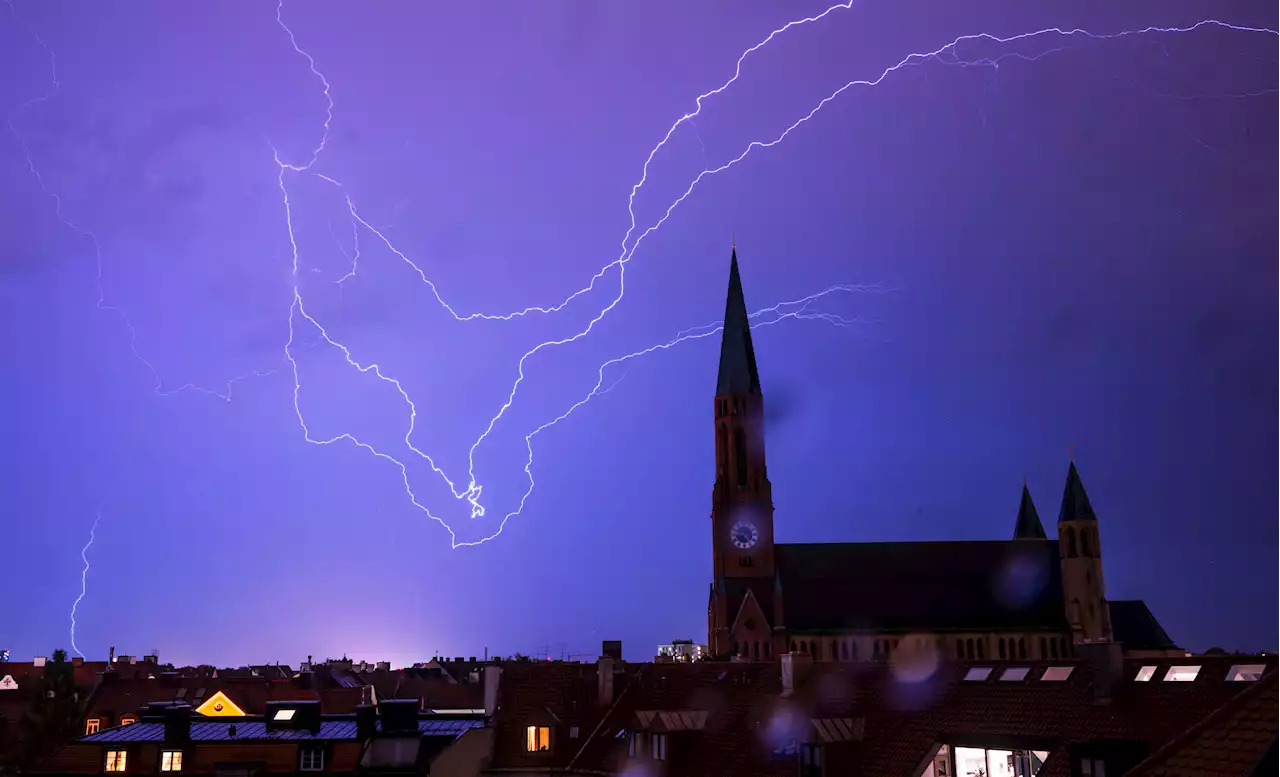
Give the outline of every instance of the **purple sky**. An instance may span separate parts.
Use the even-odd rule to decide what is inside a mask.
[[[393,385],[351,367],[294,308],[291,239],[273,151],[304,167],[325,133],[324,87],[276,21],[274,2],[83,4],[15,0],[0,16],[0,104],[16,132],[0,135],[0,325],[5,474],[0,480],[6,596],[0,640],[18,659],[66,646],[90,528],[101,509],[75,639],[88,656],[158,650],[166,660],[225,664],[341,655],[405,663],[440,654],[591,653],[614,637],[637,659],[673,638],[705,639],[716,337],[694,340],[605,369],[603,394],[533,440],[533,495],[494,541],[452,550],[449,531],[412,505],[404,484],[464,542],[491,536],[527,489],[525,436],[591,392],[600,365],[722,316],[731,236],[735,233],[749,308],[760,309],[839,285],[880,284],[877,291],[833,291],[795,317],[758,331],[756,345],[769,416],[768,453],[780,541],[972,539],[1010,536],[1024,474],[1051,532],[1071,446],[1100,520],[1110,598],[1144,598],[1176,640],[1191,648],[1274,649],[1277,630],[1276,35],[1217,28],[1098,41],[1049,35],[1004,45],[981,41],[843,93],[780,142],[703,181],[633,253],[622,300],[585,338],[529,356],[515,400],[473,457],[487,515],[479,519],[405,442],[410,412]],[[824,2],[419,4],[290,2],[282,18],[331,85],[332,119],[324,151],[306,172],[285,171],[305,311],[360,362],[400,381],[418,409],[412,443],[465,491],[470,447],[509,396],[521,353],[581,331],[619,291],[616,268],[559,313],[455,322],[409,260],[461,316],[555,306],[621,253],[632,189],[650,151],[696,98],[730,79],[740,54],[788,21],[824,11]],[[783,33],[743,62],[740,79],[672,133],[635,198],[630,248],[698,176],[777,136],[840,86],[974,32],[1011,36],[1052,25],[1108,33],[1211,19],[1275,28],[1274,2],[866,2]],[[407,468],[350,444],[309,445],[294,411],[294,377],[284,352],[292,320],[301,412],[315,441],[350,433]],[[353,219],[344,198],[408,260]],[[1013,54],[994,68],[947,65]]]

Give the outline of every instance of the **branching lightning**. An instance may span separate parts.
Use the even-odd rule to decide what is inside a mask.
[[[350,367],[394,386],[409,412],[403,443],[445,482],[456,500],[467,500],[472,518],[483,518],[482,487],[476,475],[475,454],[511,408],[524,381],[526,364],[536,353],[584,339],[624,299],[626,267],[643,241],[662,227],[676,209],[706,179],[730,169],[755,151],[777,146],[831,102],[855,86],[871,88],[904,69],[934,63],[953,66],[998,68],[1006,60],[1034,61],[1063,50],[1076,40],[1106,41],[1135,36],[1187,33],[1210,27],[1245,33],[1278,34],[1273,30],[1206,20],[1187,27],[1152,27],[1103,34],[1053,27],[1006,37],[985,33],[960,36],[933,50],[911,53],[873,78],[850,80],[821,100],[812,109],[771,138],[750,141],[739,155],[720,165],[706,164],[652,225],[640,230],[634,208],[637,195],[648,181],[651,163],[683,124],[689,123],[706,155],[696,123],[706,101],[728,90],[740,77],[744,60],[793,28],[822,21],[836,12],[852,10],[853,0],[833,5],[816,15],[794,20],[776,29],[738,57],[731,77],[715,88],[695,97],[693,109],[675,121],[648,154],[626,200],[629,223],[616,258],[599,269],[585,285],[552,305],[531,306],[507,313],[456,310],[425,271],[361,214],[354,198],[341,182],[314,169],[327,148],[335,112],[331,83],[285,21],[283,0],[277,0],[275,19],[297,55],[305,60],[311,73],[321,84],[326,108],[318,140],[302,162],[288,162],[272,147],[290,250],[293,281],[282,367],[293,374],[293,407],[307,443],[323,446],[346,441],[399,468],[410,503],[448,530],[453,548],[481,544],[500,535],[508,520],[520,514],[533,491],[533,437],[561,422],[595,397],[608,392],[621,378],[604,388],[607,371],[639,357],[717,334],[719,323],[685,330],[669,340],[604,362],[598,368],[597,381],[587,395],[525,435],[527,488],[515,509],[504,515],[494,532],[476,541],[460,541],[453,527],[423,504],[413,489],[407,463],[347,433],[323,439],[312,434],[301,408],[302,385],[294,350],[298,325],[303,321],[315,328],[323,342],[341,353]],[[294,206],[290,199],[289,180],[302,175],[314,176],[340,189],[351,220],[353,247],[349,254],[330,223],[330,232],[350,269],[334,282],[340,287],[360,271],[361,231],[383,245],[416,274],[443,310],[457,321],[511,321],[525,316],[555,314],[587,294],[616,268],[617,290],[585,326],[569,336],[542,342],[523,354],[517,364],[517,376],[506,398],[468,450],[468,470],[465,485],[456,484],[413,440],[419,411],[400,381],[376,363],[361,363],[346,346],[335,339],[304,303],[299,274],[302,262],[294,229]],[[32,33],[50,58],[52,90],[23,104],[10,116],[9,127],[25,153],[31,173],[54,202],[59,220],[92,240],[95,249],[100,308],[118,312],[130,330],[135,353],[156,379],[156,393],[171,394],[189,389],[229,399],[232,384],[248,375],[229,381],[225,392],[214,392],[189,384],[166,392],[153,365],[137,353],[135,331],[121,309],[103,304],[101,253],[96,236],[63,217],[61,199],[46,187],[14,123],[14,118],[38,103],[51,99],[59,91],[54,54],[32,28]],[[840,327],[852,324],[849,320],[811,307],[832,294],[879,291],[878,287],[838,285],[800,299],[782,303],[752,313],[756,329],[791,319],[820,320]],[[1044,38],[1062,43],[1034,54],[1008,50],[993,56],[965,56],[974,43],[997,47]]]
[[[78,606],[87,593],[87,577],[90,567],[90,563],[87,557],[87,552],[94,542],[96,529],[101,518],[101,511],[99,510],[93,523],[88,541],[82,549],[81,554],[84,565],[82,572],[80,595],[74,601],[70,614],[70,640],[73,650],[83,658],[84,655],[77,646],[75,634],[76,628],[76,614]]]

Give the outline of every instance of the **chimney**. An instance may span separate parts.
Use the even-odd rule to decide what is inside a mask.
[[[46,666],[47,658],[44,656],[35,656],[33,660],[33,667],[39,668]]]
[[[782,655],[781,660],[782,684],[782,693],[783,697],[792,695],[799,686],[803,684],[812,665],[812,658],[808,653],[794,652],[789,652]]]
[[[79,656],[73,657],[71,662],[73,667],[78,667],[82,666],[84,662],[84,658]]]
[[[376,671],[381,672],[387,672],[391,671],[391,666],[389,661],[381,661],[376,663]]]
[[[383,701],[377,706],[382,720],[382,729],[383,733],[413,731],[418,731],[418,717],[421,704],[419,699],[396,699]]]
[[[184,744],[190,740],[190,721],[191,709],[189,705],[171,705],[163,710],[164,721],[164,744]]]
[[[483,672],[483,693],[485,714],[486,718],[492,718],[496,711],[502,667],[495,665],[486,665]]]
[[[616,659],[609,656],[602,656],[599,660],[597,669],[598,691],[598,702],[601,707],[609,707],[613,704],[614,690],[614,680]]]
[[[622,661],[622,643],[618,640],[604,640],[602,643],[602,649],[601,653],[602,657],[608,657],[620,662]]]
[[[1092,684],[1094,703],[1099,704],[1110,704],[1113,691],[1123,678],[1124,670],[1122,647],[1120,643],[1111,642],[1091,642],[1075,645],[1077,654],[1086,660],[1092,670],[1093,676]]]
[[[356,723],[357,739],[363,742],[372,739],[376,731],[377,709],[373,703],[362,703],[356,707]],[[367,685],[365,689],[371,689]]]
[[[114,664],[115,649],[114,645],[109,648],[109,653],[108,664]]]

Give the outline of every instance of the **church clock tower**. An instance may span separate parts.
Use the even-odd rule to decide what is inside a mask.
[[[772,587],[775,574],[772,490],[767,475],[763,427],[763,400],[735,248],[732,254],[716,394],[714,401],[714,432],[716,473],[711,514],[714,579],[709,610],[710,647],[713,656],[728,653],[728,633],[742,603],[741,594],[760,585]]]

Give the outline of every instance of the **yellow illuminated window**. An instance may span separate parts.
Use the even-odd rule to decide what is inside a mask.
[[[110,772],[123,772],[126,770],[127,752],[123,750],[109,750],[106,755],[105,771]]]
[[[182,759],[183,755],[181,751],[171,750],[162,752],[161,769],[162,772],[178,772],[182,771]]]
[[[550,727],[529,726],[526,730],[526,751],[533,752],[548,751],[550,748]]]
[[[95,718],[86,720],[86,735],[96,734],[100,729],[100,720]]]
[[[124,716],[121,720],[121,725],[126,726],[135,723],[137,719],[133,716]]]

